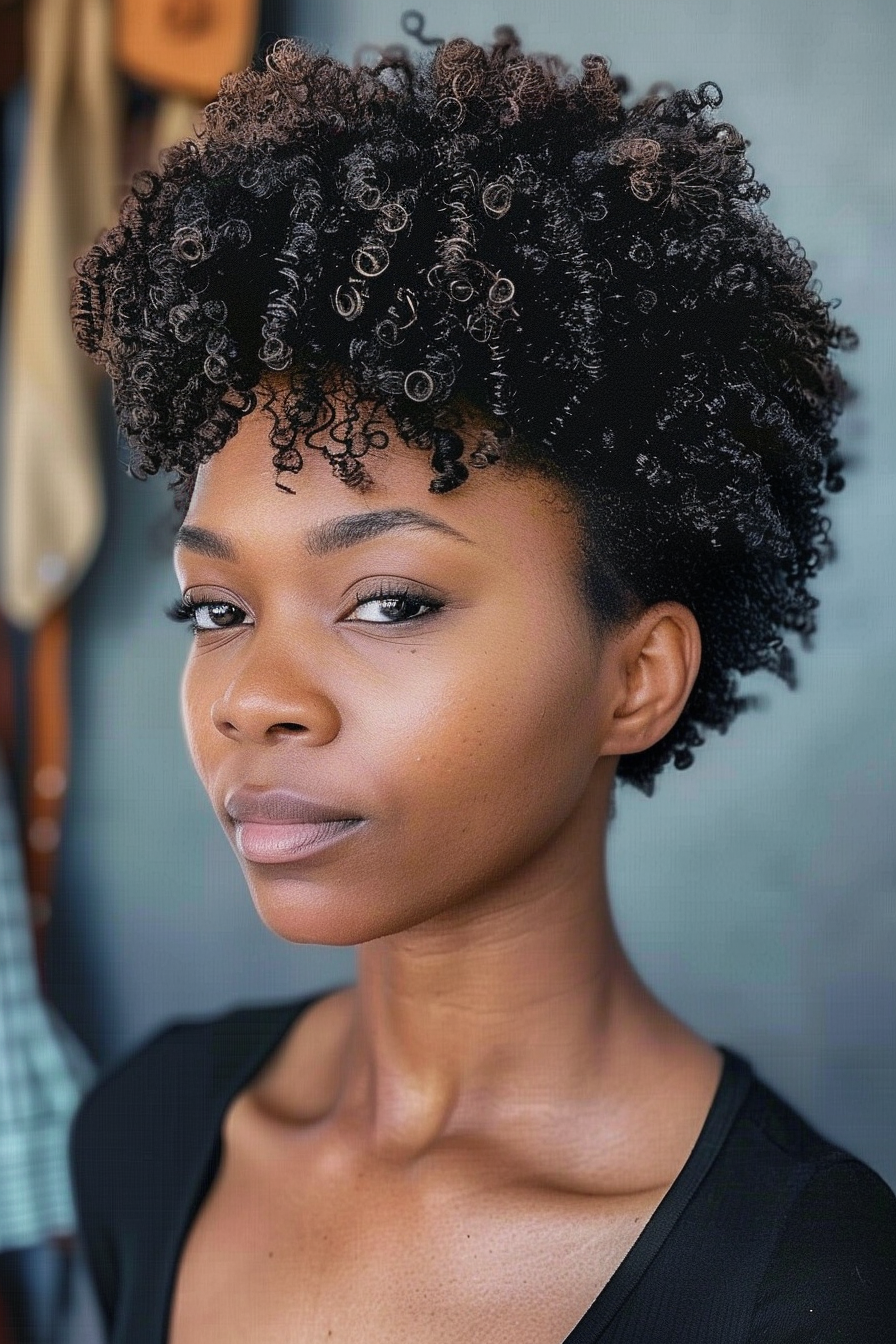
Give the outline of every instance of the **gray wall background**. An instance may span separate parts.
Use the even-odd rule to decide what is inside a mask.
[[[801,685],[796,694],[755,676],[747,688],[764,692],[767,704],[703,747],[692,770],[664,775],[652,800],[623,787],[611,841],[611,880],[617,918],[635,963],[665,1001],[707,1037],[737,1049],[815,1124],[896,1183],[896,710],[894,364],[896,169],[891,132],[895,11],[886,0],[675,0],[635,0],[606,8],[577,0],[428,0],[427,32],[488,40],[495,23],[514,22],[527,48],[555,50],[574,62],[585,52],[601,52],[642,91],[657,78],[688,87],[713,78],[725,93],[720,113],[751,140],[749,156],[773,191],[766,211],[816,259],[825,297],[842,297],[841,318],[858,328],[863,346],[842,365],[862,396],[841,421],[841,439],[863,458],[832,512],[841,555],[817,583],[822,618],[814,652],[799,657]],[[296,995],[353,978],[352,951],[289,945],[268,932],[256,914],[234,857],[189,762],[179,720],[178,683],[190,636],[161,614],[177,589],[161,524],[171,506],[164,480],[140,484],[125,477],[110,423],[108,435],[109,528],[101,552],[72,603],[74,724],[73,765],[50,948],[50,982],[57,1003],[101,1063],[113,1060],[172,1017]],[[272,5],[265,15],[270,30],[299,33],[348,61],[361,41],[401,41],[400,4],[345,0],[339,5]]]

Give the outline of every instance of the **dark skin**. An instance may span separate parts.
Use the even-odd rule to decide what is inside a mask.
[[[359,945],[357,986],[325,997],[302,1017],[224,1117],[222,1166],[184,1245],[174,1298],[169,1344],[301,1344],[396,1341],[561,1344],[623,1259],[683,1166],[706,1118],[721,1074],[721,1054],[668,1011],[639,979],[613,928],[605,871],[605,837],[617,758],[656,742],[680,715],[700,665],[700,633],[692,613],[675,602],[654,606],[611,633],[598,633],[574,585],[580,555],[574,519],[560,486],[490,465],[448,495],[430,494],[428,455],[397,440],[364,460],[375,482],[364,494],[348,489],[312,449],[287,494],[275,488],[267,415],[255,411],[221,452],[201,467],[185,523],[226,536],[237,558],[215,560],[178,545],[175,564],[184,595],[239,608],[229,627],[195,636],[182,684],[182,715],[193,762],[232,844],[236,838],[223,799],[235,785],[288,786],[366,819],[364,827],[301,863],[259,864],[238,856],[258,912],[270,929],[289,941]],[[408,526],[326,555],[310,555],[302,542],[311,528],[336,516],[407,507],[448,523],[468,539]],[[362,598],[379,580],[402,581],[416,597],[400,609]],[[427,597],[444,601],[441,610],[424,616]]]

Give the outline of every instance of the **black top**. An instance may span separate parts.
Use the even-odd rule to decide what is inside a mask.
[[[896,1195],[869,1167],[823,1139],[789,1105],[758,1080],[744,1058],[722,1046],[723,1074],[702,1131],[684,1167],[620,1266],[563,1344],[896,1344]],[[216,1173],[221,1154],[221,1126],[227,1106],[261,1068],[312,998],[236,1009],[221,1016],[175,1022],[101,1075],[81,1103],[71,1128],[70,1159],[81,1237],[111,1344],[166,1344],[177,1264],[185,1239]]]

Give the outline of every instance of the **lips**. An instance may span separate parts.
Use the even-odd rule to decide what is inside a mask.
[[[277,824],[301,823],[316,824],[361,819],[349,805],[329,804],[314,800],[290,790],[281,788],[265,789],[244,786],[229,793],[225,800],[225,810],[234,822],[261,822]]]
[[[243,786],[230,792],[225,799],[225,811],[235,824],[237,848],[244,858],[258,863],[281,864],[308,858],[324,849],[328,849],[343,836],[362,827],[364,822],[349,805],[330,804],[308,798],[289,789]]]
[[[343,820],[318,823],[276,823],[253,821],[236,823],[235,830],[236,845],[243,858],[261,864],[284,864],[308,859],[323,850],[329,850],[343,837],[363,829],[366,824],[363,820]]]

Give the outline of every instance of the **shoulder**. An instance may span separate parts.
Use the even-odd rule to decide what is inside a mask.
[[[813,1168],[792,1204],[778,1236],[756,1296],[750,1344],[766,1341],[855,1341],[862,1344],[891,1344],[896,1338],[896,1194],[869,1166],[854,1158],[842,1156]]]
[[[211,1042],[223,1030],[228,1031],[231,1013],[215,1017],[179,1019],[155,1031],[116,1061],[100,1070],[92,1085],[82,1098],[72,1122],[70,1145],[74,1156],[86,1156],[93,1140],[102,1139],[102,1160],[106,1164],[110,1155],[107,1145],[111,1130],[127,1133],[133,1121],[139,1120],[142,1126],[153,1119],[152,1112],[169,1099],[172,1086],[185,1087],[193,1094],[201,1093],[207,1078]]]
[[[145,1123],[147,1106],[151,1111],[160,1091],[167,1091],[172,1079],[184,1075],[184,1065],[192,1058],[201,1057],[203,1041],[208,1035],[210,1023],[184,1020],[172,1023],[158,1030],[118,1060],[100,1070],[91,1086],[82,1097],[73,1117],[69,1135],[69,1157],[80,1214],[84,1207],[96,1204],[109,1184],[110,1170],[121,1138],[133,1134],[134,1122]]]
[[[68,1157],[79,1227],[88,1243],[94,1229],[103,1228],[120,1233],[130,1218],[143,1217],[147,1208],[160,1206],[167,1192],[190,1180],[205,1155],[218,1114],[292,1022],[303,1004],[292,1001],[270,1005],[238,1007],[219,1015],[178,1019],[153,1033],[144,1042],[101,1071],[75,1111],[69,1134]]]
[[[189,1190],[214,1125],[215,1108],[294,1016],[300,1006],[293,1003],[259,1007],[241,1007],[216,1016],[181,1018],[156,1031],[120,1059],[101,1070],[77,1107],[69,1132],[68,1159],[80,1242],[107,1329],[111,1329],[122,1282],[128,1281],[128,1260],[162,1246],[172,1211],[183,1190]]]
[[[776,1171],[777,1198],[767,1206],[774,1232],[768,1240],[763,1272],[755,1294],[750,1344],[786,1340],[798,1344],[826,1344],[841,1340],[865,1344],[891,1344],[896,1338],[896,1194],[872,1168],[823,1136],[792,1107],[763,1083],[755,1082],[740,1120],[764,1151],[768,1168]]]
[[[118,1060],[102,1069],[78,1106],[70,1132],[70,1153],[75,1170],[98,1159],[107,1173],[122,1142],[131,1148],[135,1135],[161,1139],[173,1124],[182,1135],[189,1119],[212,1105],[256,1058],[297,1013],[298,1002],[258,1006],[241,1006],[220,1014],[180,1018],[160,1028]]]

